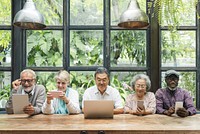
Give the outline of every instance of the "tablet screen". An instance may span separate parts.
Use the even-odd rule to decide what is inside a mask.
[[[29,105],[28,94],[13,94],[12,97],[13,110],[14,114],[26,114],[23,112],[23,108],[28,105]]]

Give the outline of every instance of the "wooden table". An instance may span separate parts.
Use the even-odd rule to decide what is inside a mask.
[[[181,118],[176,116],[170,117],[163,115],[158,115],[138,116],[126,114],[114,115],[114,119],[84,119],[83,114],[75,115],[39,115],[28,117],[25,115],[14,115],[0,114],[0,134],[24,134],[26,133],[31,134],[35,133],[42,134],[64,134],[69,133],[76,134],[74,133],[83,134],[104,134],[102,133],[111,134],[121,133],[128,134],[166,134],[170,133],[177,134],[200,134],[200,116],[199,114],[185,118]]]

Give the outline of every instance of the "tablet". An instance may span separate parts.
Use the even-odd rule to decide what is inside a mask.
[[[13,110],[14,114],[26,114],[23,112],[23,108],[28,105],[29,105],[29,103],[28,94],[13,94],[12,97]]]

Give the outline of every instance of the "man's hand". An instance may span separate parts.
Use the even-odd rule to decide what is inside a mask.
[[[29,115],[33,115],[34,113],[34,108],[30,103],[27,107],[26,105],[23,110],[24,112],[25,113]]]
[[[189,112],[184,108],[179,108],[176,113],[177,115],[181,117],[185,117],[189,116]]]
[[[170,107],[168,110],[164,111],[164,114],[170,116],[173,114],[174,114],[175,110],[175,108],[174,107]]]
[[[15,89],[15,90],[21,85],[21,81],[22,80],[18,79],[14,81],[13,80],[12,85],[13,89]]]

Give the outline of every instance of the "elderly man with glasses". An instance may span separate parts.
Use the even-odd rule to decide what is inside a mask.
[[[167,85],[167,87],[158,89],[156,93],[156,105],[157,113],[160,114],[164,114],[170,116],[175,113],[179,116],[182,117],[187,117],[187,116],[196,114],[196,110],[194,106],[192,97],[191,96],[188,91],[179,87],[178,88],[179,77],[179,73],[174,70],[168,70],[165,74],[165,81]],[[179,103],[179,104],[182,103],[182,106],[180,107],[175,106]]]
[[[118,90],[108,85],[109,83],[109,74],[106,68],[102,67],[98,67],[94,75],[95,79],[95,83],[97,84],[85,90],[83,97],[82,104],[82,110],[84,113],[84,101],[87,100],[113,100],[114,102],[114,109],[113,113],[116,114],[122,114],[123,112],[123,110],[122,99]]]
[[[12,98],[12,94],[28,94],[29,100],[29,105],[25,106],[23,110],[25,114],[32,115],[38,114],[41,113],[41,109],[43,104],[45,100],[45,96],[46,92],[45,91],[45,87],[42,85],[37,85],[36,82],[36,75],[34,71],[30,69],[24,69],[20,74],[20,79],[18,79],[12,82],[12,91],[11,96],[6,104],[6,111],[8,114],[12,114],[13,112]]]

